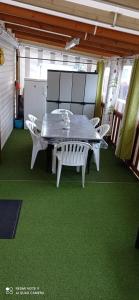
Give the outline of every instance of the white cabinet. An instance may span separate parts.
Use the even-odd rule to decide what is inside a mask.
[[[60,77],[60,73],[59,71],[57,72],[49,72],[49,81],[48,92],[47,97],[48,101],[49,99],[54,101],[58,101],[59,99],[60,90],[59,83]]]
[[[45,112],[46,107],[47,87],[47,81],[43,80],[27,79],[25,79],[24,90],[24,122],[27,118],[28,120],[28,115],[29,113],[34,115],[41,120],[42,120],[43,116]]]
[[[98,79],[96,75],[95,77],[94,74],[86,74],[86,78],[85,91],[84,102],[91,103],[95,103],[96,97],[97,80]]]
[[[94,114],[97,83],[98,76],[97,73],[78,72],[66,71],[48,70],[48,91],[49,91],[47,99],[47,111],[50,112],[55,109],[59,108],[63,108],[71,110],[75,114],[84,114],[92,118]]]
[[[85,81],[86,75],[81,73],[73,73],[73,78],[72,93],[72,97],[71,101],[74,102],[83,102],[84,100],[84,95],[85,85]]]
[[[71,100],[72,84],[72,73],[68,72],[61,72],[60,81],[60,101],[65,102],[70,102]]]

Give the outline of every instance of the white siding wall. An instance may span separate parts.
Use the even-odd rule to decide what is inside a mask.
[[[7,43],[3,41],[2,42],[0,38],[0,46],[4,51],[5,57],[5,61],[4,65],[0,65],[0,121],[1,141],[1,147],[2,149],[9,136],[13,128],[14,105],[15,93],[15,49]]]

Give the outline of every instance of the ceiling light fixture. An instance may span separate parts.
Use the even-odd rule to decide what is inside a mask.
[[[75,38],[71,40],[71,41],[66,43],[65,50],[68,50],[76,46],[77,44],[78,46],[80,42],[80,38]]]

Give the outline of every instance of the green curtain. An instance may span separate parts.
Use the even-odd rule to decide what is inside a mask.
[[[119,140],[116,151],[116,155],[120,158],[124,160],[129,160],[131,157],[134,140],[134,136],[137,122],[137,117],[139,109],[139,59],[136,59],[134,63],[131,79],[129,89],[128,95],[127,99],[123,118],[122,127],[120,131]]]
[[[104,72],[104,62],[102,61],[98,61],[97,64],[97,68],[98,78],[97,87],[96,100],[95,113],[95,117],[101,117],[101,107],[102,91],[103,78]]]

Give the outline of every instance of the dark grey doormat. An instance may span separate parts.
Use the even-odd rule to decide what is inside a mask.
[[[22,200],[0,200],[0,239],[11,239],[15,237],[16,231],[17,226],[19,218],[21,206],[22,204]]]

